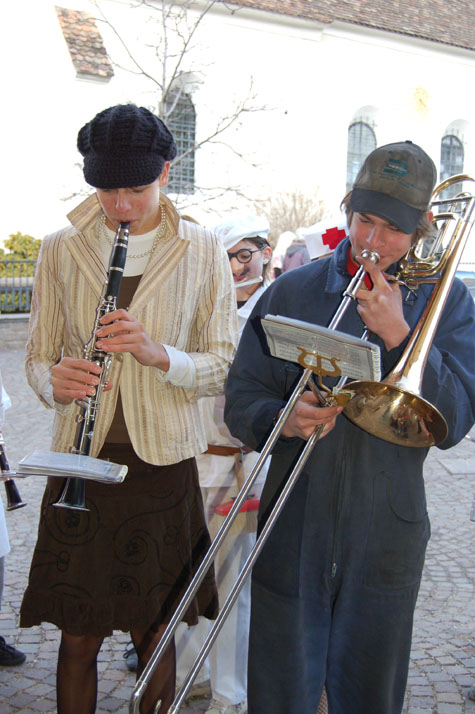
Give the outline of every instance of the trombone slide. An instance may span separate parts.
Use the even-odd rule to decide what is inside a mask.
[[[313,375],[313,370],[309,367],[305,367],[291,396],[281,413],[256,462],[191,582],[161,638],[160,642],[136,683],[129,704],[129,714],[139,714],[140,703],[150,679],[173,638],[176,630],[230,529],[245,501],[265,462],[275,445],[294,407],[305,390]],[[291,475],[244,566],[239,577],[213,627],[203,647],[206,651],[198,654],[193,667],[169,710],[169,714],[176,714],[201,666],[241,588],[261,550],[297,479],[323,429],[318,427],[305,445]],[[336,329],[348,307],[355,298],[356,293],[363,281],[366,271],[361,265],[344,294],[343,300],[331,321],[328,329]],[[377,263],[380,255],[368,252],[364,256]]]
[[[320,425],[313,433],[305,445],[294,468],[291,473],[262,530],[237,579],[223,605],[191,669],[178,692],[167,714],[178,714],[179,710],[219,633],[244,584],[264,546],[273,528],[275,523],[290,495],[310,454],[324,429],[324,425]]]
[[[261,469],[276,443],[285,424],[292,410],[306,387],[307,383],[312,375],[312,370],[307,367],[302,374],[293,394],[284,408],[256,462],[204,558],[162,636],[160,642],[136,683],[129,704],[129,714],[139,714],[140,703],[147,687],[149,681],[174,636],[176,630],[190,604],[224,540],[231,528],[233,523],[245,501],[249,492],[258,476]],[[185,698],[192,681],[192,679],[180,702]],[[169,714],[179,709],[170,709]],[[185,682],[189,682],[187,677]]]

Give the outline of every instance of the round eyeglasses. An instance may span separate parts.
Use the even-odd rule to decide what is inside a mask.
[[[252,259],[252,254],[263,250],[265,246],[252,250],[248,249],[241,249],[233,253],[228,251],[228,256],[229,260],[236,258],[240,263],[244,264],[249,263]]]

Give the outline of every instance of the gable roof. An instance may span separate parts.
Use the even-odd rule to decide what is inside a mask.
[[[88,13],[55,6],[55,8],[72,61],[78,75],[92,77],[98,79],[108,80],[115,74],[105,48],[102,37],[96,25],[95,19]]]
[[[279,14],[315,20],[324,23],[339,21],[423,39],[439,43],[471,50],[475,50],[475,0],[336,0],[259,0],[233,0],[231,4]]]

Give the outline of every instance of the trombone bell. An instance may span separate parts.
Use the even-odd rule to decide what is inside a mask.
[[[406,391],[400,387],[383,382],[357,381],[348,385],[348,390],[355,394],[347,404],[344,411],[346,416],[364,430],[386,441],[397,445],[422,448],[436,445],[444,441],[448,433],[447,423],[442,414],[431,404],[419,395]]]

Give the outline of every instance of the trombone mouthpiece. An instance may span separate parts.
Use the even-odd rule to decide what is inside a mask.
[[[379,263],[380,259],[380,255],[376,251],[372,251],[368,249],[363,249],[361,252],[361,257],[367,259],[369,259],[372,263],[376,264]]]

